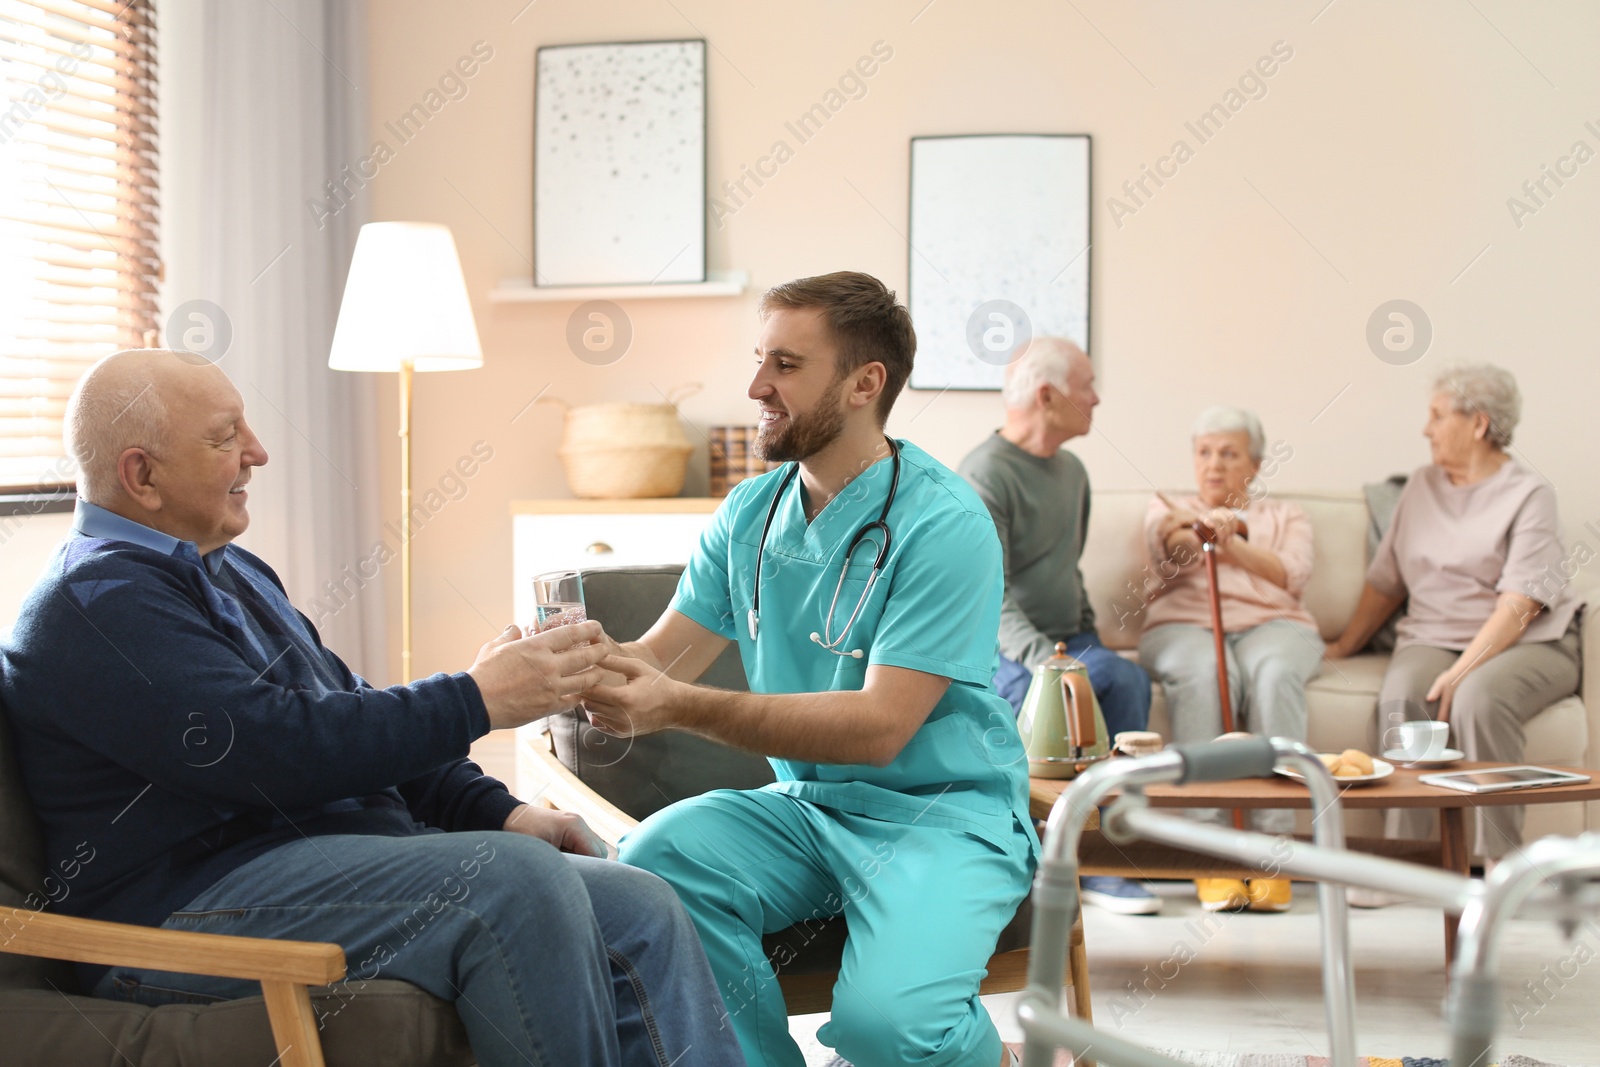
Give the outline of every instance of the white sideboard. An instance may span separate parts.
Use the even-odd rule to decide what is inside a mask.
[[[514,619],[525,627],[533,618],[532,577],[553,570],[686,563],[716,508],[721,504],[720,498],[676,498],[625,500],[525,500],[512,502],[513,546]]]

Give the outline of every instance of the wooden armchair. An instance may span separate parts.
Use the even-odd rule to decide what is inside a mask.
[[[454,1006],[407,983],[390,980],[343,982],[347,965],[339,945],[193,933],[75,918],[38,910],[43,901],[72,887],[43,868],[36,819],[18,771],[9,724],[0,707],[0,1063],[8,1067],[62,1067],[90,1063],[165,1067],[217,1063],[321,1067],[326,1057],[342,1067],[468,1067],[476,1062]],[[82,995],[71,962],[128,966],[260,981],[264,995],[220,1002],[176,1003],[155,1007]]]
[[[62,916],[12,907],[0,912],[0,951],[43,958],[104,965],[118,965],[260,981],[279,1064],[285,1067],[324,1067],[317,1021],[307,987],[329,984],[345,977],[345,955],[337,944],[260,939],[175,931]]]

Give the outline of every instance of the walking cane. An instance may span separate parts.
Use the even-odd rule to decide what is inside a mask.
[[[1234,727],[1230,691],[1226,669],[1225,638],[1222,621],[1216,552],[1216,531],[1202,520],[1196,518],[1191,527],[1200,538],[1208,582],[1209,602],[1214,644],[1223,733],[1233,733]],[[1233,809],[1233,822],[1236,829],[1245,828],[1242,809]],[[1245,538],[1247,530],[1244,520],[1240,516],[1235,536]],[[1177,510],[1176,506],[1164,495],[1158,493],[1159,499],[1171,510]]]

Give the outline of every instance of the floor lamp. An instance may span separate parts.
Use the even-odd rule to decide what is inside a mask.
[[[482,367],[482,352],[459,259],[449,228],[435,223],[383,222],[364,225],[359,232],[331,347],[329,367],[338,371],[399,373],[399,434],[401,446],[401,612],[402,684],[411,681],[412,623],[411,551],[411,405],[413,372],[453,371]]]

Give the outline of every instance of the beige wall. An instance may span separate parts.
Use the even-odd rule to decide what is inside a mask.
[[[37,513],[32,511],[14,515],[0,515],[0,635],[9,634],[22,603],[37,581],[55,548],[70,532],[72,520],[71,513]]]
[[[487,294],[501,277],[530,274],[533,53],[542,44],[705,36],[711,40],[709,178],[713,188],[755,160],[877,40],[894,49],[861,98],[847,103],[746,205],[709,235],[709,265],[750,270],[755,290],[791,277],[841,268],[869,270],[904,291],[908,137],[919,133],[1089,132],[1094,138],[1092,346],[1104,397],[1093,436],[1073,444],[1100,486],[1187,485],[1186,427],[1199,406],[1220,400],[1252,406],[1295,454],[1273,481],[1284,488],[1348,488],[1427,461],[1420,430],[1428,376],[1451,359],[1495,359],[1516,372],[1528,400],[1516,452],[1556,484],[1570,535],[1599,516],[1596,346],[1600,158],[1586,164],[1535,213],[1514,222],[1506,201],[1581,140],[1600,152],[1600,87],[1600,8],[1578,2],[1527,7],[1507,2],[1386,4],[1361,0],[1214,4],[936,0],[932,3],[567,2],[450,4],[387,0],[371,3],[373,131],[396,151],[367,190],[374,219],[428,219],[451,225],[460,246],[487,355],[483,371],[418,377],[414,476],[421,491],[482,439],[496,456],[416,540],[418,670],[459,669],[510,614],[508,500],[568,494],[557,460],[558,412],[543,404],[510,421],[540,389],[574,402],[656,399],[657,389],[696,379],[708,387],[682,407],[693,425],[752,421],[746,388],[756,297],[629,303],[636,337],[628,357],[606,369],[583,364],[565,349],[566,304],[490,305]],[[954,465],[998,420],[997,395],[905,393],[890,427]],[[1431,351],[1411,367],[1380,363],[1363,339],[1369,314],[1394,297],[1421,304],[1435,328]],[[399,147],[382,124],[407,109],[481,39],[495,55],[412,142]],[[1201,145],[1184,129],[1280,40],[1294,53],[1211,142]],[[1134,213],[1114,221],[1108,197],[1183,138],[1195,154]],[[692,466],[689,493],[704,491],[703,449]]]

